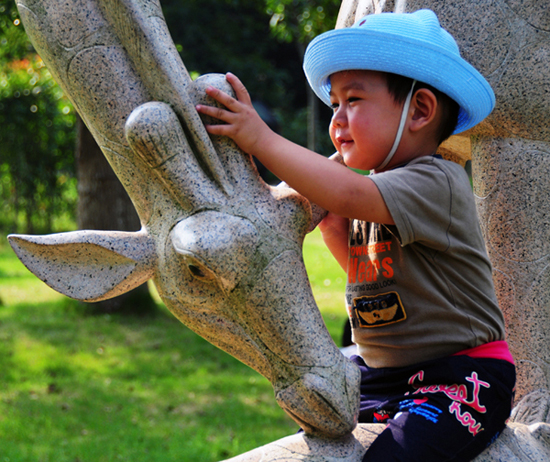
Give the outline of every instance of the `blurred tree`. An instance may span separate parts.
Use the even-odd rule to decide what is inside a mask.
[[[341,2],[340,0],[317,0],[313,2],[310,0],[264,0],[266,8],[266,12],[270,15],[270,26],[274,34],[281,40],[287,42],[296,42],[302,51],[301,56],[308,43],[318,35],[334,28],[339,10]]]
[[[187,69],[191,72],[200,74],[233,72],[242,78],[254,99],[261,101],[270,107],[283,107],[300,106],[306,102],[301,89],[295,88],[296,82],[303,82],[303,73],[301,69],[301,59],[294,46],[274,41],[270,32],[269,17],[265,11],[265,5],[257,0],[161,0],[169,29]]]
[[[21,24],[13,1],[0,0],[0,192],[1,202],[0,226],[15,231],[20,213],[24,215],[25,232],[51,232],[53,216],[73,212],[76,199],[71,193],[74,189],[73,151],[74,147],[74,113],[70,102],[65,98],[28,40]]]

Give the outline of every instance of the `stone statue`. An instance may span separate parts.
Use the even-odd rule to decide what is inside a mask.
[[[261,181],[249,157],[224,138],[209,137],[194,107],[205,100],[204,88],[211,84],[229,91],[222,76],[206,76],[192,83],[172,43],[157,0],[18,0],[18,8],[28,33],[40,55],[79,112],[133,200],[143,225],[137,233],[84,231],[45,236],[10,236],[10,243],[25,265],[53,288],[74,298],[93,302],[118,295],[152,278],[164,302],[177,318],[206,339],[254,368],[272,382],[278,403],[305,431],[234,458],[234,462],[289,460],[359,462],[369,444],[385,426],[378,424],[356,426],[359,373],[355,366],[344,358],[331,340],[313,300],[300,252],[304,234],[318,222],[322,212],[288,187],[271,188]],[[443,24],[459,38],[463,29],[465,53],[477,54],[480,37],[487,42],[500,36],[494,47],[501,61],[484,63],[472,56],[466,56],[489,78],[499,98],[506,88],[513,88],[512,96],[498,106],[492,119],[474,134],[474,164],[485,172],[474,180],[490,248],[494,246],[501,303],[507,314],[508,329],[533,315],[531,338],[510,333],[510,341],[518,359],[526,363],[530,381],[543,392],[547,389],[548,343],[543,327],[548,316],[533,306],[536,299],[544,308],[545,240],[539,241],[532,225],[528,240],[517,239],[505,253],[513,222],[545,217],[542,200],[528,217],[525,202],[515,207],[507,200],[507,172],[512,170],[521,176],[510,189],[510,194],[524,193],[527,175],[544,175],[531,159],[541,160],[548,134],[543,118],[532,114],[549,108],[549,95],[522,74],[523,89],[512,85],[517,70],[530,59],[535,70],[546,64],[550,19],[546,12],[520,1],[441,2],[431,1],[399,2],[344,0],[338,26],[348,25],[357,16],[394,8],[403,12],[429,6],[439,14]],[[536,398],[545,405],[544,416],[528,412],[533,406],[524,406],[496,443],[475,460],[550,461],[548,404],[540,393]],[[518,168],[505,166],[519,145],[525,147],[527,161]],[[447,148],[453,156],[468,156],[469,138]],[[521,287],[533,292],[533,300],[517,311]],[[532,105],[514,105],[526,91]],[[528,192],[540,195],[544,182],[537,181],[538,190]],[[507,63],[524,55],[515,68]],[[508,289],[514,291],[515,299],[502,293]],[[533,75],[544,84],[545,74]],[[491,201],[506,205],[497,210]],[[544,230],[546,223],[535,223]]]
[[[152,278],[166,306],[189,328],[268,378],[273,385],[277,402],[308,434],[336,437],[350,433],[357,419],[359,370],[340,353],[329,335],[312,295],[301,254],[302,241],[312,221],[312,207],[290,188],[271,188],[261,180],[250,158],[226,139],[210,139],[194,106],[206,102],[205,85],[227,85],[223,76],[207,76],[193,83],[172,43],[158,0],[20,0],[17,6],[27,31],[38,52],[81,115],[133,201],[143,226],[140,232],[81,231],[45,236],[10,236],[9,241],[25,265],[52,288],[79,300],[96,301],[119,295]]]

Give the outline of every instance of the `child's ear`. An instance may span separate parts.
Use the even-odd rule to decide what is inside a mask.
[[[421,88],[414,93],[411,103],[411,108],[414,109],[409,127],[411,131],[417,131],[428,125],[434,120],[436,116],[438,103],[437,98],[433,92],[426,88]]]

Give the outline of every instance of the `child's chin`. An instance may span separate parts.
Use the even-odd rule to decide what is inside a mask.
[[[350,156],[346,156],[345,154],[342,156],[347,167],[355,169],[364,170],[365,170],[365,167],[355,160]]]

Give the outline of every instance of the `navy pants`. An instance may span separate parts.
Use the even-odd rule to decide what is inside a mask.
[[[364,456],[363,462],[389,462],[393,461],[422,462],[447,462],[470,461],[492,443],[504,428],[511,411],[515,382],[515,365],[503,360],[471,358],[467,356],[452,356],[399,368],[369,368],[358,355],[351,358],[360,367],[362,376],[361,387],[361,402],[359,423],[387,423],[386,428],[375,440]]]

